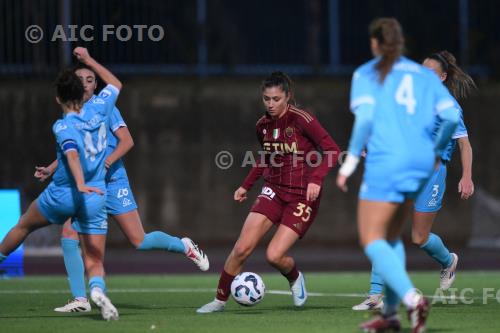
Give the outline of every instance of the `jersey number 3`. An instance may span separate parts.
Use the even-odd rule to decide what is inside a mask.
[[[95,161],[96,155],[104,150],[107,146],[107,142],[106,137],[107,133],[104,121],[100,126],[98,132],[97,144],[95,146],[90,132],[85,132],[84,142],[85,150],[85,159],[89,158],[91,162]]]
[[[409,74],[405,74],[402,79],[396,92],[395,97],[397,103],[406,107],[407,114],[413,115],[415,113],[416,101],[414,97],[413,82],[413,77]]]

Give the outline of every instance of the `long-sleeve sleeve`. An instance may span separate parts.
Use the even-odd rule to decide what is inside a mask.
[[[259,161],[255,161],[256,164],[252,166],[252,169],[251,169],[246,177],[240,187],[242,187],[248,191],[250,191],[256,181],[258,181],[262,176],[266,168],[265,164],[260,163],[260,158]],[[263,139],[261,135],[261,131],[259,131],[259,127],[257,122],[256,129],[256,136],[262,149]]]
[[[316,184],[321,186],[323,179],[328,173],[337,163],[340,153],[340,149],[336,143],[325,129],[321,125],[317,119],[313,118],[311,122],[303,121],[302,120],[301,125],[305,134],[315,145],[317,147],[321,149],[322,156],[322,160],[319,166],[315,167],[310,175],[309,182]]]

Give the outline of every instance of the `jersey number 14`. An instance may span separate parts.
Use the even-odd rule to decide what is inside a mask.
[[[413,77],[409,74],[405,74],[402,79],[396,92],[395,97],[397,103],[406,107],[407,114],[413,115],[415,113],[416,101],[414,97],[413,82]]]
[[[106,137],[107,133],[104,121],[99,127],[97,141],[95,146],[90,132],[85,132],[84,142],[85,150],[85,158],[91,161],[95,161],[96,155],[104,150],[107,146],[107,142]]]

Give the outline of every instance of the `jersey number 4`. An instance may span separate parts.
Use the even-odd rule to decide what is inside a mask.
[[[406,107],[407,114],[413,115],[415,113],[416,101],[414,97],[413,82],[413,77],[409,74],[405,74],[402,79],[396,92],[395,97],[397,103]]]
[[[107,133],[104,121],[100,126],[98,132],[98,136],[96,145],[94,145],[90,132],[85,132],[84,142],[85,150],[85,158],[91,161],[95,161],[96,155],[104,150],[107,146],[107,142],[106,137]]]

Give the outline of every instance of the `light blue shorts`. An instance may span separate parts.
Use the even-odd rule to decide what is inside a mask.
[[[417,212],[436,212],[440,210],[442,206],[442,202],[444,195],[446,187],[446,183],[447,169],[446,164],[441,163],[438,169],[434,171],[432,175],[422,190],[419,194],[416,200],[414,207]]]
[[[38,207],[43,216],[50,222],[56,224],[62,224],[70,218],[81,221],[78,225],[73,224],[73,226],[79,233],[94,234],[107,234],[106,193],[105,183],[88,185],[100,188],[106,194],[102,195],[94,193],[86,194],[80,193],[75,187],[68,187],[58,186],[51,182],[47,188],[41,193],[37,200]]]
[[[107,213],[110,215],[118,215],[130,212],[137,209],[137,205],[128,181],[128,179],[122,179],[119,181],[113,181],[107,184],[107,194],[106,203]]]

